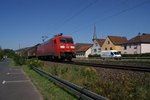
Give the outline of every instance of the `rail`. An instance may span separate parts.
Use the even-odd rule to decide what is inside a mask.
[[[81,57],[83,58],[74,58],[74,60],[104,60],[100,57],[87,57],[89,58],[85,57]],[[144,59],[149,60],[150,60],[150,57],[121,57],[121,59],[126,59],[139,60],[143,60],[141,59],[146,60]],[[107,58],[110,59],[114,59],[112,58]]]
[[[71,64],[78,65],[89,66],[93,67],[106,68],[114,69],[127,70],[135,71],[144,72],[150,72],[150,67],[149,66],[145,67],[147,66],[144,67],[134,66],[125,65],[121,65],[107,64],[98,64],[94,63],[82,62],[70,62],[72,63],[68,62],[65,62],[65,64]]]
[[[88,90],[84,88],[69,82],[65,80],[59,78],[51,74],[37,68],[38,67],[32,66],[31,68],[38,73],[43,76],[49,79],[50,80],[54,81],[54,82],[63,88],[67,90],[75,95],[81,100],[108,100],[108,99],[95,93]]]

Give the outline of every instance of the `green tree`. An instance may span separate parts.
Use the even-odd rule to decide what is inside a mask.
[[[3,57],[3,51],[0,46],[0,61]]]
[[[15,56],[15,52],[11,49],[4,49],[3,52],[3,54],[9,58],[13,58]]]

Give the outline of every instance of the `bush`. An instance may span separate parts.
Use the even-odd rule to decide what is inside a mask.
[[[91,54],[87,56],[90,58],[101,58],[101,55],[96,54],[92,55]]]
[[[3,55],[3,51],[0,47],[0,62],[3,58],[4,54]]]
[[[26,64],[29,66],[33,66],[40,67],[44,66],[44,62],[41,61],[35,58],[36,59],[31,59],[27,60]]]
[[[150,57],[150,53],[145,53],[143,54],[122,54],[122,57]]]
[[[0,62],[2,60],[3,56],[3,55],[0,51]]]
[[[16,65],[24,65],[26,61],[26,59],[25,58],[18,55],[14,55],[13,59]]]
[[[3,54],[9,58],[13,58],[15,56],[15,52],[13,50],[9,49],[4,49],[3,52]]]

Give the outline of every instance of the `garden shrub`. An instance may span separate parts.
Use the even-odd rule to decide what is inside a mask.
[[[24,65],[26,61],[25,57],[22,57],[18,55],[14,55],[13,59],[16,65]]]
[[[144,53],[142,54],[122,54],[122,57],[150,57],[150,53]]]
[[[88,58],[101,58],[101,55],[97,54],[91,55],[92,54],[88,55]]]
[[[28,59],[26,63],[27,65],[31,67],[32,66],[43,68],[41,67],[44,66],[44,62],[39,60],[35,58],[36,59]]]

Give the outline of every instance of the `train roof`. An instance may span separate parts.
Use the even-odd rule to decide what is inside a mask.
[[[55,36],[42,43],[38,46],[48,43],[51,39],[59,38],[63,37],[61,38],[72,38],[72,36],[67,36],[59,35],[55,35]]]

